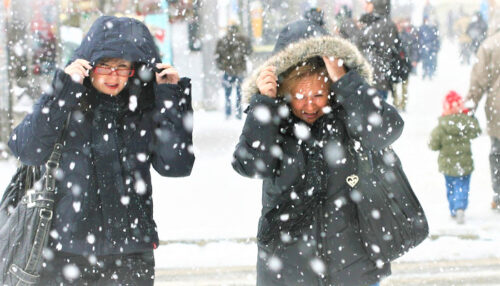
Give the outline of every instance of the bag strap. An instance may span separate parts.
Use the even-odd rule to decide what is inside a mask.
[[[31,274],[37,274],[43,261],[43,250],[46,246],[48,241],[48,237],[51,226],[51,222],[53,214],[52,209],[53,206],[51,202],[51,209],[39,208],[38,213],[40,217],[37,227],[35,235],[33,241],[30,253],[26,266],[24,270],[25,271]]]
[[[49,202],[46,207],[36,208],[37,214],[39,217],[35,235],[28,260],[24,271],[28,273],[34,274],[38,272],[43,261],[43,250],[47,243],[49,233],[51,226],[51,221],[53,217],[53,202]],[[54,192],[55,186],[54,170],[58,168],[62,154],[63,143],[63,139],[66,134],[67,128],[68,127],[72,112],[69,112],[61,133],[46,164],[45,179],[46,182],[45,191]]]
[[[350,137],[347,147],[348,151],[355,159],[356,164],[355,168],[357,173],[372,173],[374,170],[372,155],[371,151],[364,150],[359,141],[358,141]]]
[[[45,177],[45,187],[46,191],[53,192],[55,189],[55,183],[54,172],[59,166],[60,160],[62,156],[63,140],[66,134],[72,112],[69,112],[61,133],[47,162],[45,165],[46,166]]]

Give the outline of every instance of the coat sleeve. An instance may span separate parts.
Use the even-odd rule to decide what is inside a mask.
[[[478,137],[481,133],[482,132],[478,121],[476,117],[471,115],[469,127],[470,131],[465,135],[470,139],[474,139]]]
[[[376,89],[367,84],[365,81],[356,71],[352,70],[345,75],[332,85],[332,90],[338,104],[342,105],[345,111],[344,120],[348,134],[352,138],[360,142],[363,147],[369,150],[380,150],[391,145],[401,134],[403,129],[404,123],[396,109],[388,104],[378,96]]]
[[[178,84],[160,84],[155,86],[155,107],[153,119],[155,126],[152,150],[152,164],[154,169],[163,176],[178,177],[190,175],[195,159],[193,152],[192,129],[193,131],[193,111],[191,103],[191,86],[190,79],[186,78],[182,78]]]
[[[474,65],[471,72],[470,83],[468,94],[465,100],[467,101],[471,100],[474,104],[474,109],[476,109],[480,100],[484,94],[490,89],[491,85],[491,77],[489,74],[493,72],[489,69],[492,67],[490,64],[491,63],[489,55],[486,48],[482,44],[477,53],[477,61]]]
[[[430,149],[434,151],[438,151],[441,150],[442,146],[441,141],[441,132],[439,126],[438,126],[434,128],[431,133],[430,138],[428,145]]]
[[[61,70],[57,70],[52,83],[52,92],[42,94],[40,98],[33,107],[32,112],[26,116],[18,126],[13,131],[9,139],[8,146],[16,157],[25,164],[30,165],[40,165],[45,163],[48,159],[61,133],[69,112],[78,106],[81,97],[87,89],[81,84],[74,82],[68,74]]]
[[[252,96],[250,104],[247,111],[247,117],[240,138],[233,155],[232,167],[241,175],[248,177],[268,178],[274,176],[279,163],[279,158],[272,153],[273,148],[276,148],[279,130],[279,123],[273,120],[279,117],[277,115],[279,104],[275,99],[260,94],[256,94]]]

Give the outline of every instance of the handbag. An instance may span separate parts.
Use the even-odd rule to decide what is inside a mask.
[[[387,263],[401,256],[424,241],[429,233],[428,223],[424,211],[413,190],[402,168],[401,162],[391,146],[379,151],[366,151],[361,148],[359,143],[353,141],[348,150],[355,156],[357,162],[356,173],[347,177],[346,182],[351,188],[350,193],[351,199],[355,202],[359,224],[359,232],[365,248],[371,260],[377,263]]]
[[[62,140],[71,115],[69,113],[61,134],[45,166],[45,174],[41,176],[41,166],[30,166],[22,164],[17,170],[10,183],[4,193],[0,205],[0,285],[34,285],[39,281],[43,258],[43,252],[48,242],[48,237],[53,216],[54,198],[54,192],[56,180],[54,174],[59,165],[63,147]]]

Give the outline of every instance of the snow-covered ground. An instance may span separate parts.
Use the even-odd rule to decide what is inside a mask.
[[[257,253],[254,241],[260,209],[261,181],[242,178],[231,169],[231,156],[244,121],[233,120],[226,121],[222,112],[212,112],[196,111],[194,118],[194,141],[196,160],[192,175],[187,178],[164,178],[154,173],[153,180],[155,216],[161,240],[165,242],[156,252],[157,268],[198,267],[249,265],[255,264]],[[489,209],[492,194],[488,161],[490,141],[486,133],[472,143],[476,169],[472,176],[470,202],[465,225],[458,225],[449,217],[445,192],[444,178],[437,170],[437,153],[428,150],[427,143],[430,132],[437,122],[437,118],[441,112],[442,98],[451,88],[464,95],[468,88],[470,67],[460,66],[457,49],[446,41],[440,54],[438,73],[433,81],[422,81],[419,76],[411,78],[408,109],[403,115],[406,123],[403,135],[394,146],[403,163],[404,168],[426,212],[430,226],[430,238],[399,260],[401,261],[446,260],[500,257],[500,214]],[[15,169],[15,161],[0,162],[0,186],[6,186]],[[485,131],[485,118],[482,105],[477,115]]]

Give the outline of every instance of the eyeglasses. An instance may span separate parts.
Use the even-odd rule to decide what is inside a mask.
[[[134,75],[135,71],[134,69],[124,69],[120,68],[120,69],[115,68],[111,68],[107,67],[98,66],[94,68],[94,72],[97,74],[102,75],[112,75],[113,73],[117,73],[115,74],[122,77],[131,77]]]

